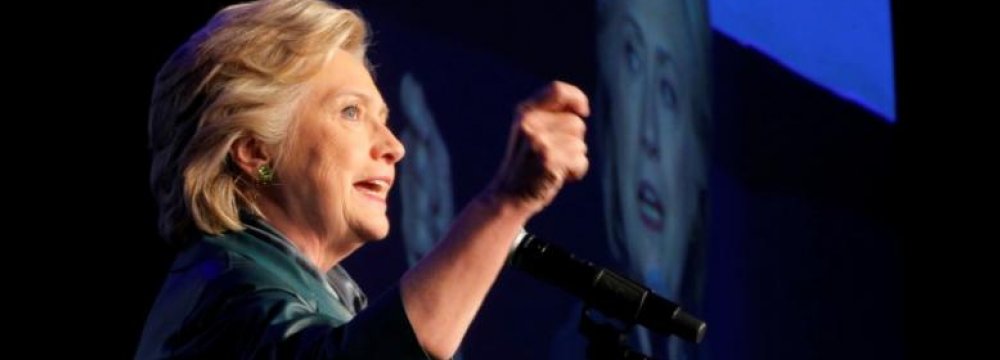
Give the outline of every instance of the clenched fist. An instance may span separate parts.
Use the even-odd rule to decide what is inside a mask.
[[[543,88],[534,96],[518,105],[513,122],[506,154],[502,164],[490,186],[495,195],[512,201],[535,214],[549,204],[566,181],[580,180],[588,170],[587,146],[584,140],[586,128],[583,118],[589,115],[590,110],[587,97],[578,87],[562,82],[556,81]]]

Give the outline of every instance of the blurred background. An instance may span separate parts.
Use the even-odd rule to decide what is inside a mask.
[[[433,244],[454,213],[487,184],[503,154],[514,104],[555,78],[579,85],[590,97],[594,110],[588,131],[592,168],[584,181],[567,186],[552,205],[529,223],[529,230],[581,256],[638,280],[709,323],[705,341],[696,346],[640,330],[628,332],[630,346],[663,359],[902,359],[913,352],[904,318],[914,314],[904,301],[904,283],[911,282],[904,258],[912,249],[904,240],[911,230],[901,226],[908,211],[902,178],[911,162],[908,109],[901,83],[893,6],[889,0],[848,1],[790,0],[526,1],[344,1],[338,3],[357,10],[369,21],[373,39],[368,51],[376,81],[392,111],[390,124],[408,147],[390,202],[391,234],[385,241],[364,247],[344,264],[372,298],[388,287]],[[229,1],[155,1],[137,8],[142,41],[127,41],[129,80],[121,102],[131,116],[116,120],[115,193],[121,196],[117,215],[128,220],[121,232],[107,235],[115,248],[130,256],[101,258],[114,293],[127,300],[114,306],[114,326],[103,335],[112,358],[132,357],[148,310],[173,257],[155,232],[155,210],[148,186],[145,113],[155,73],[169,54]],[[459,350],[462,359],[581,359],[585,339],[575,331],[582,307],[574,298],[513,269],[505,269]]]

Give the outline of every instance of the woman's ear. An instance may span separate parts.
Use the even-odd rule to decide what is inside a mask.
[[[253,137],[248,136],[244,136],[235,140],[231,146],[229,153],[230,160],[233,164],[246,178],[258,181],[260,168],[265,165],[273,167],[271,155],[263,142]]]

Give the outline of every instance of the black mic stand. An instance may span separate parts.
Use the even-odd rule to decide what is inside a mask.
[[[594,311],[584,306],[581,315],[579,330],[587,340],[586,355],[587,360],[656,360],[651,357],[631,349],[626,343],[627,333],[634,325],[626,327],[618,326],[612,322],[602,322],[596,319]]]

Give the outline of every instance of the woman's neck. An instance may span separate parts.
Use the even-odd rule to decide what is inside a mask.
[[[318,231],[300,221],[301,217],[296,217],[270,202],[262,201],[260,207],[266,221],[287,238],[300,253],[305,258],[323,273],[327,272],[360,247],[363,243],[359,241],[353,241],[347,236],[341,236],[325,231]]]

